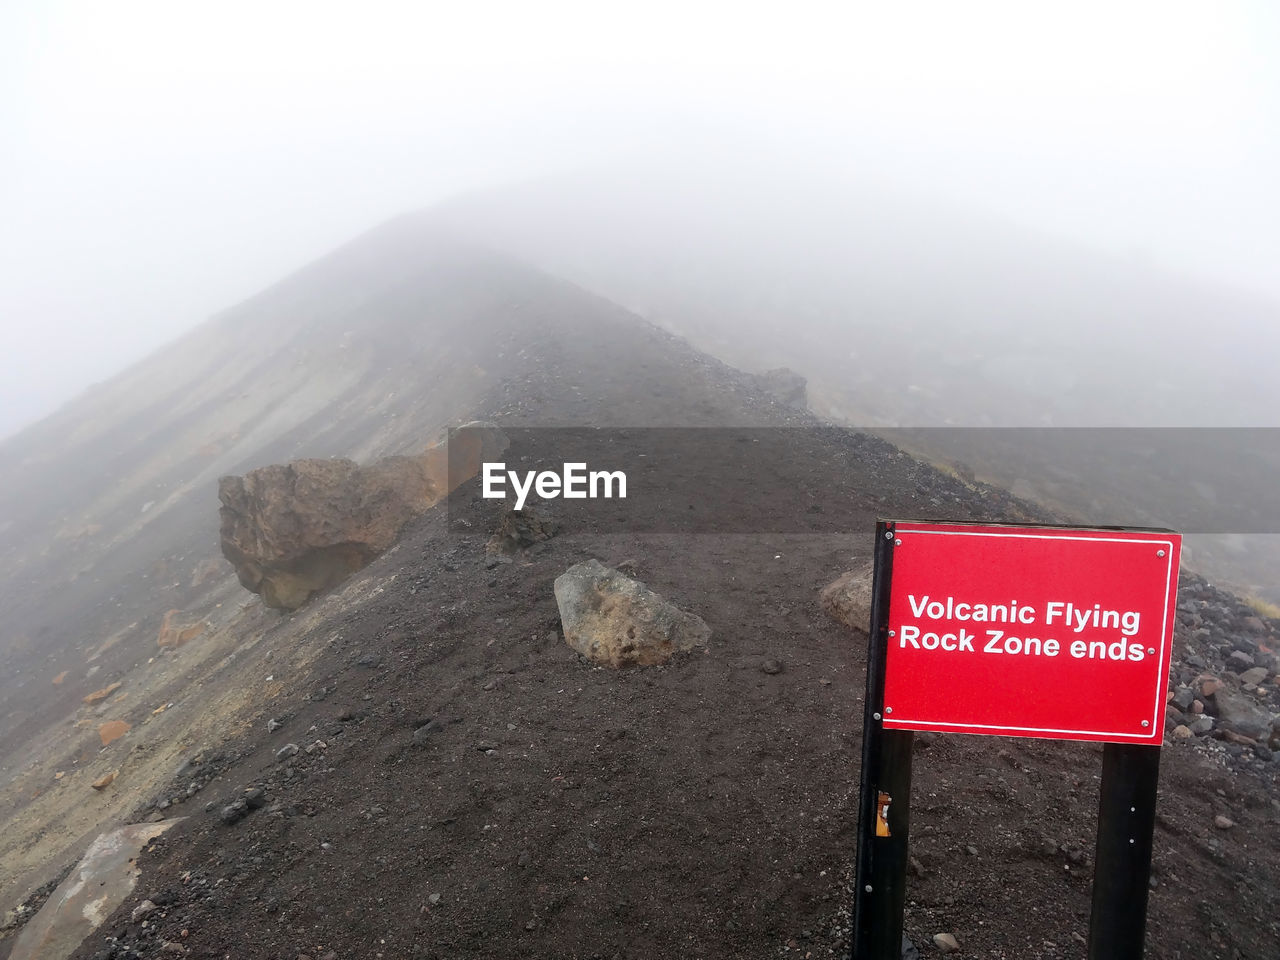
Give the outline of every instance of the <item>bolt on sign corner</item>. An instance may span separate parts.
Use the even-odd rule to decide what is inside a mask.
[[[1163,532],[896,522],[890,586],[883,722],[884,728],[1160,745],[1170,667],[1181,540],[1178,534]]]

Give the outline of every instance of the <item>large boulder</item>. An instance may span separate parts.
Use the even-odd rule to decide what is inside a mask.
[[[820,604],[828,614],[847,626],[865,633],[870,629],[873,571],[873,565],[869,565],[847,572],[821,590]]]
[[[709,627],[700,617],[681,610],[639,582],[592,559],[572,566],[556,579],[554,589],[566,641],[573,649],[594,662],[616,668],[662,664],[676,653],[707,645],[711,635]]]
[[[242,476],[222,477],[219,486],[222,553],[232,564],[243,587],[262,596],[266,605],[285,610],[297,609],[316,593],[332,587],[391,547],[406,524],[448,495],[456,486],[478,474],[482,463],[500,456],[508,441],[496,426],[478,422],[465,425],[420,455],[389,457],[363,467],[347,459],[311,459],[260,468]]]

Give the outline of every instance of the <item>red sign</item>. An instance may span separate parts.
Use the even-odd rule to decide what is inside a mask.
[[[883,724],[885,728],[1151,744],[1161,743],[1174,626],[1181,537],[1170,533],[902,522],[894,526]]]

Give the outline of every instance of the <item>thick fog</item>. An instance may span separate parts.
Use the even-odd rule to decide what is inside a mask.
[[[16,0],[0,9],[0,191],[0,308],[5,346],[0,374],[0,435],[10,433],[160,344],[383,219],[458,195],[581,171],[642,170],[649,161],[720,181],[743,159],[775,177],[744,181],[758,207],[786,208],[791,184],[820,175],[850,187],[846,205],[870,194],[908,197],[920,231],[936,211],[942,233],[974,218],[999,225],[968,242],[1005,242],[1020,229],[1091,258],[1198,288],[1219,287],[1236,324],[1268,325],[1280,296],[1280,186],[1279,18],[1269,4],[901,4],[833,5],[649,4],[629,10],[596,4],[91,3]],[[800,277],[815,237],[785,245]],[[1019,310],[1034,301],[1035,271],[1019,281]],[[837,246],[812,251],[831,275],[840,265]],[[1162,335],[1160,310],[1142,315],[1154,339]],[[732,249],[735,237],[711,234],[707,245]],[[1018,317],[1025,324],[1052,323],[1052,313]],[[663,203],[656,179],[645,196]]]

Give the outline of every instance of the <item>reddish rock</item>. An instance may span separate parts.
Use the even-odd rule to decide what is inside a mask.
[[[108,745],[121,737],[131,729],[131,725],[124,721],[120,720],[114,720],[103,723],[99,728],[99,734],[103,747]]]
[[[181,617],[181,612],[175,609],[166,612],[159,630],[157,641],[158,646],[162,649],[175,649],[203,634],[208,625],[203,621],[192,624],[183,624],[175,622],[175,617]]]
[[[1203,675],[1197,679],[1196,683],[1202,697],[1207,697],[1214,696],[1217,692],[1223,688],[1223,682],[1217,678],[1209,675]]]
[[[478,474],[482,463],[497,458],[508,444],[504,435],[495,426],[473,422],[453,432],[451,441],[437,443],[420,455],[388,457],[364,467],[345,459],[313,459],[259,468],[242,477],[222,477],[219,487],[222,550],[245,588],[261,595],[268,607],[295,610],[316,593],[333,586],[372,561],[392,545],[406,524],[442,499],[459,484]]]
[[[88,705],[92,705],[100,702],[104,700],[122,686],[122,682],[115,682],[105,687],[91,693],[83,698],[83,702]]]

